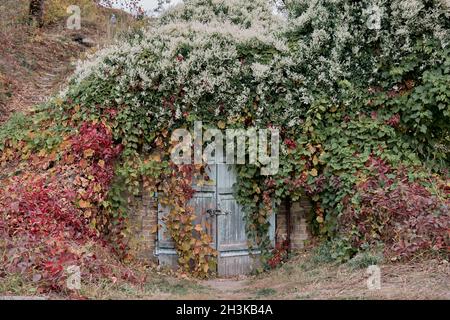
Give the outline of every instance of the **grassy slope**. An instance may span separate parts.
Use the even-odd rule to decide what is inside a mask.
[[[111,42],[113,38],[107,24],[111,13],[114,12],[118,18],[117,28],[119,31],[127,28],[133,23],[130,16],[122,11],[100,8],[91,8],[82,10],[81,30],[70,30],[66,28],[66,18],[56,16],[46,17],[50,22],[41,29],[31,28],[26,24],[28,1],[20,0],[3,0],[0,4],[0,123],[6,121],[14,111],[28,111],[32,106],[42,102],[49,96],[55,93],[65,85],[65,81],[74,69],[74,62],[86,53]],[[92,49],[72,40],[76,34],[88,38],[97,45]]]

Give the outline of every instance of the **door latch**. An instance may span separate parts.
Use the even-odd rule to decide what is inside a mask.
[[[210,216],[227,215],[231,214],[231,212],[229,211],[224,211],[220,209],[208,209],[207,212]]]

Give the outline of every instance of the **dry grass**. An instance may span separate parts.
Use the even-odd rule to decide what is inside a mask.
[[[326,263],[315,263],[310,253],[303,252],[279,269],[254,277],[249,277],[245,279],[213,279],[206,281],[182,280],[162,274],[149,277],[150,281],[142,287],[110,287],[105,290],[93,291],[86,295],[92,298],[151,299],[192,299],[196,300],[211,299],[246,300],[261,299],[278,299],[282,300],[303,299],[450,299],[450,264],[444,260],[429,260],[411,263],[381,264],[381,290],[368,290],[367,285],[368,275],[365,268],[357,269],[347,264],[341,265]]]
[[[128,30],[142,27],[146,22],[138,21],[122,11],[100,8],[93,5],[91,0],[52,0],[47,3],[45,19],[47,23],[41,30],[27,25],[28,0],[2,0],[0,4],[0,124],[8,119],[11,114],[16,111],[27,111],[33,106],[43,102],[66,85],[67,78],[73,71],[75,61],[86,53],[91,52],[111,43],[121,34]],[[80,5],[81,9],[81,30],[70,30],[66,28],[66,18],[70,15],[65,11],[68,2]],[[79,35],[90,40],[95,44],[94,48],[89,48],[72,40]],[[112,12],[117,15],[117,24],[113,29],[109,23]]]
[[[231,279],[212,279],[203,281],[178,277],[166,270],[162,271],[154,267],[147,270],[147,280],[139,285],[119,280],[106,278],[94,283],[83,281],[82,288],[78,294],[71,296],[46,296],[50,299],[62,299],[83,297],[90,299],[149,299],[153,300],[178,299],[202,300],[211,299],[244,300],[267,299],[292,300],[297,299],[337,299],[341,300],[376,299],[402,299],[450,299],[450,264],[444,260],[429,260],[411,263],[381,264],[381,290],[368,290],[367,283],[368,275],[365,268],[357,269],[347,264],[341,265],[326,263],[316,263],[312,258],[311,253],[303,252],[280,268],[271,272],[257,276]],[[32,285],[23,282],[18,275],[10,275],[3,279],[0,288],[0,295],[7,295],[36,296],[36,290]]]
[[[274,293],[266,298],[283,299],[450,299],[450,265],[447,261],[429,260],[415,263],[381,264],[381,290],[368,290],[367,283],[369,276],[366,272],[367,268],[355,269],[348,265],[322,264],[313,263],[309,254],[304,253],[278,270],[274,271],[268,275],[252,280],[250,286],[255,294],[267,288],[272,289]]]

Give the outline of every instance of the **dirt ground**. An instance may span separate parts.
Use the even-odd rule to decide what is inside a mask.
[[[227,279],[194,280],[182,279],[162,274],[154,274],[144,286],[136,287],[125,285],[112,285],[85,287],[80,293],[90,299],[178,299],[204,300],[208,299],[229,300],[248,300],[267,299],[294,300],[337,299],[341,300],[378,299],[385,299],[389,300],[398,299],[450,299],[450,263],[445,260],[429,260],[417,262],[388,264],[380,264],[380,288],[368,290],[368,281],[370,277],[366,267],[357,269],[347,264],[314,263],[309,253],[299,255],[278,269],[260,275]]]
[[[210,280],[202,283],[212,290],[216,299],[354,299],[450,299],[450,264],[436,261],[427,261],[414,264],[380,265],[381,277],[380,289],[369,290],[367,284],[370,276],[366,268],[355,270],[346,266],[296,264],[292,263],[286,265],[282,268],[265,275],[245,280]]]

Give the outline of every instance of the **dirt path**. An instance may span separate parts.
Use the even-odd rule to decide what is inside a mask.
[[[41,104],[47,101],[50,96],[59,91],[65,82],[67,75],[71,73],[74,69],[66,62],[65,62],[47,66],[46,70],[39,73],[32,83],[25,83],[15,94],[8,104],[9,108],[8,113],[15,111],[27,111],[33,106]]]
[[[219,279],[207,280],[200,284],[210,289],[214,294],[214,299],[227,300],[243,300],[251,298],[248,291],[249,283],[248,278],[243,278],[225,279],[217,278]]]

